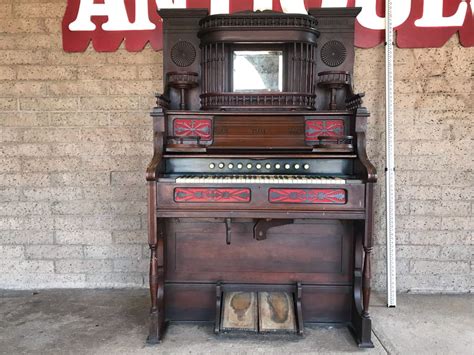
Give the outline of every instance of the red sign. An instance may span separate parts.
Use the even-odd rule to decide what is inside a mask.
[[[348,7],[361,6],[362,10],[357,19],[356,30],[356,46],[363,48],[370,48],[384,42],[384,8],[385,0],[69,0],[63,22],[63,47],[66,52],[80,52],[85,50],[91,42],[96,51],[105,52],[117,50],[124,40],[127,51],[141,51],[149,41],[154,50],[162,50],[162,23],[156,9],[165,8],[209,8],[211,13],[230,13],[246,10],[263,10],[268,9],[277,11],[305,13],[308,8],[329,7]],[[473,14],[474,0],[394,0],[393,9],[394,14],[393,19],[397,34],[397,45],[402,48],[441,47],[457,32],[461,43],[465,47],[474,47],[474,23]]]

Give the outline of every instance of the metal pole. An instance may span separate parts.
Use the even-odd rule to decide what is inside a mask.
[[[394,37],[392,0],[385,0],[386,16],[386,53],[385,57],[386,61],[386,153],[386,219],[387,275],[387,303],[388,307],[396,307],[396,258],[395,213],[395,166],[394,151],[395,147],[394,136]]]

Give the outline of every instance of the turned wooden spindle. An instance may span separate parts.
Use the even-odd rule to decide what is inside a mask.
[[[369,305],[371,289],[370,283],[371,279],[371,260],[370,256],[373,248],[371,247],[364,247],[364,251],[365,255],[364,257],[363,280],[363,317],[369,317]]]

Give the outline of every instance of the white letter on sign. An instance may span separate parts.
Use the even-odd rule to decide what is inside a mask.
[[[456,12],[453,16],[447,17],[443,17],[443,0],[429,0],[431,1],[424,0],[423,10],[423,14],[421,18],[415,21],[415,26],[420,27],[454,27],[463,26],[464,22],[467,12],[468,4],[464,0],[460,4]],[[471,7],[474,5],[471,1]]]
[[[105,0],[103,4],[95,4],[93,0],[81,0],[80,6],[76,20],[69,25],[69,29],[72,31],[93,31],[96,29],[96,25],[91,21],[92,16],[108,16],[108,21],[101,27],[106,31],[148,30],[153,30],[157,26],[150,22],[148,15],[148,0],[135,0],[136,18],[135,23],[130,23],[124,1],[109,0]]]
[[[347,7],[348,0],[323,0],[322,3],[321,7]]]
[[[298,0],[280,0],[280,4],[284,13],[295,13],[306,14],[308,13],[305,6],[304,0],[296,1]]]
[[[254,0],[254,11],[258,11],[273,10],[273,1],[271,0]]]
[[[376,0],[356,0],[356,7],[362,7],[362,12],[358,15],[357,19],[362,26],[366,28],[376,30],[380,30],[385,29],[385,17],[381,17],[377,15],[376,10]],[[408,18],[410,14],[411,10],[411,0],[399,0],[393,4],[393,26],[396,27],[404,23]]]
[[[230,6],[229,1],[231,0],[211,0],[211,15],[220,14],[229,14],[230,10]]]
[[[170,8],[186,8],[186,0],[155,0],[157,5],[158,10],[159,9]]]

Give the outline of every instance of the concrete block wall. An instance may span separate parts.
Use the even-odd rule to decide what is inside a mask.
[[[146,286],[148,250],[146,243],[146,202],[144,172],[152,151],[152,133],[149,112],[154,103],[153,93],[162,91],[162,54],[148,48],[138,53],[129,53],[122,49],[113,53],[97,53],[90,49],[83,53],[64,53],[62,49],[61,24],[66,2],[57,0],[2,0],[0,7],[0,288],[133,287]],[[442,49],[396,50],[397,170],[397,224],[399,291],[466,292],[472,289],[473,199],[473,158],[472,82],[473,50],[461,47],[455,37]],[[385,287],[384,243],[384,51],[382,47],[357,51],[356,88],[367,93],[365,102],[372,113],[369,129],[369,153],[381,174],[376,193],[377,203],[374,261],[374,288],[381,290]]]

